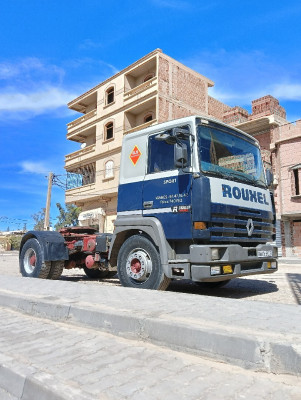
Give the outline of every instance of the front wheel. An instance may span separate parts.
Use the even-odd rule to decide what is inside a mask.
[[[162,267],[159,253],[155,246],[147,237],[140,235],[134,235],[126,240],[121,247],[118,255],[117,266],[118,275],[121,283],[123,286],[147,289],[164,290],[169,286],[170,279],[165,276]]]
[[[47,279],[51,268],[51,262],[45,262],[43,259],[43,255],[41,246],[37,239],[33,238],[27,240],[22,249],[20,255],[20,270],[21,274],[25,277],[31,277],[38,278]]]

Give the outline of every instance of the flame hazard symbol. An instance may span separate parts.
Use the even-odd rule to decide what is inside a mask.
[[[135,166],[138,161],[141,155],[141,153],[138,147],[137,148],[136,144],[132,151],[130,155],[130,159]]]

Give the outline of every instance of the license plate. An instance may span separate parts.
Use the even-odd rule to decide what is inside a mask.
[[[263,257],[272,257],[272,250],[260,250],[258,251],[257,252],[257,256],[262,258]]]

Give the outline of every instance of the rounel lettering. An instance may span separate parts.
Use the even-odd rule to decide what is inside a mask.
[[[247,189],[235,187],[231,187],[230,185],[222,184],[222,187],[223,197],[233,198],[238,200],[241,199],[245,201],[253,202],[261,204],[269,205],[269,204],[266,198],[266,194],[255,190]]]

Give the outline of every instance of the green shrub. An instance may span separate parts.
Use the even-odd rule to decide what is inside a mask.
[[[8,237],[8,241],[11,245],[11,250],[18,250],[20,249],[21,239],[22,241],[22,236],[20,235],[12,235]]]

